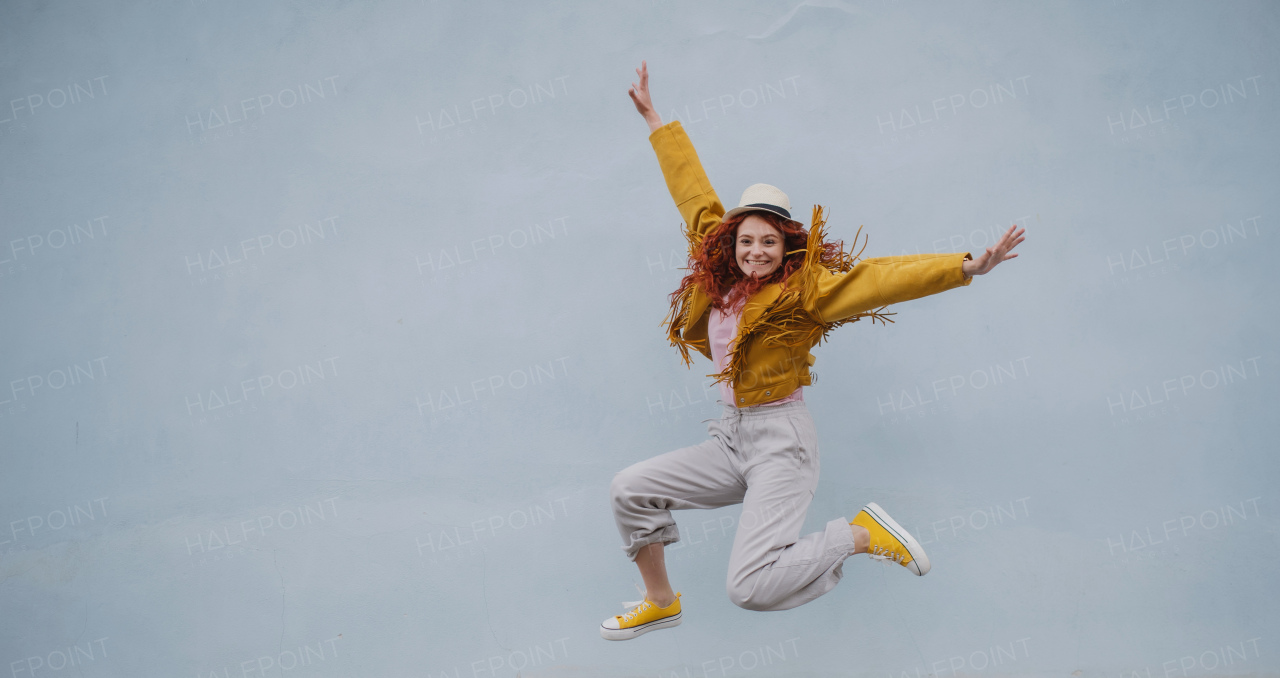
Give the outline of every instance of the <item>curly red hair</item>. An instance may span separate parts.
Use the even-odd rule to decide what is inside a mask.
[[[689,273],[682,279],[678,289],[668,296],[673,302],[692,285],[698,285],[709,297],[713,307],[723,310],[736,307],[742,301],[749,298],[766,285],[780,282],[786,290],[788,280],[804,263],[810,232],[796,223],[768,211],[754,210],[736,215],[722,222],[703,237],[689,261]],[[736,243],[738,226],[749,215],[755,215],[762,218],[780,232],[784,240],[784,260],[770,275],[761,278],[745,274],[736,262]],[[822,243],[820,259],[824,263],[842,261],[843,241]]]

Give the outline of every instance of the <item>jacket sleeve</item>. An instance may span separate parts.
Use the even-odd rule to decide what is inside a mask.
[[[722,204],[709,182],[693,146],[679,120],[674,120],[652,132],[649,138],[656,154],[669,191],[689,231],[691,245],[696,244],[706,234],[720,223],[725,212]]]
[[[931,254],[873,258],[862,260],[846,273],[833,273],[826,269],[820,269],[816,284],[816,292],[806,310],[822,322],[833,322],[851,317],[859,313],[969,285],[973,278],[965,278],[961,268],[962,261],[972,259],[970,252],[949,254]]]

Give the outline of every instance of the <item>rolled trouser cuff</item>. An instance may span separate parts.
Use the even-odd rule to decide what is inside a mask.
[[[656,543],[673,543],[681,540],[676,524],[672,524],[645,534],[641,531],[633,532],[630,539],[630,544],[621,547],[629,559],[634,562],[638,551],[649,544]]]
[[[839,517],[828,522],[825,527],[828,538],[826,550],[826,555],[836,555],[840,554],[851,555],[856,548],[850,523],[843,517]]]

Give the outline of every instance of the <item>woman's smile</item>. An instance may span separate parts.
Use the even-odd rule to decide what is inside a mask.
[[[767,221],[754,214],[750,214],[738,225],[735,251],[737,263],[744,274],[763,278],[771,274],[777,269],[782,258],[785,241],[778,229]]]

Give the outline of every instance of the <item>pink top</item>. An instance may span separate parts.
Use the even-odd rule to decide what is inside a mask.
[[[740,302],[731,315],[727,315],[720,310],[712,307],[708,323],[708,338],[713,359],[719,370],[723,371],[728,365],[729,344],[735,338],[741,318],[742,308],[744,304]],[[781,399],[761,404],[758,406],[774,406],[803,399],[802,386],[789,395]],[[737,406],[731,385],[728,381],[719,383],[722,400],[726,403]]]

